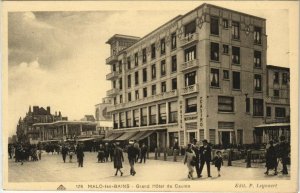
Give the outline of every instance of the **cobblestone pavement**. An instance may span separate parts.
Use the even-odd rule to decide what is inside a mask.
[[[22,165],[19,163],[15,163],[14,160],[9,160],[9,174],[8,172],[9,182],[81,182],[116,181],[161,181],[159,180],[168,181],[184,181],[191,180],[187,178],[187,166],[181,161],[176,162],[150,159],[151,160],[146,160],[146,164],[140,163],[135,164],[135,168],[137,173],[134,177],[129,174],[130,168],[126,154],[124,154],[125,161],[123,164],[123,168],[124,176],[114,176],[115,171],[112,162],[104,163],[97,163],[97,153],[85,152],[84,167],[79,168],[76,162],[76,158],[73,159],[73,163],[68,163],[70,162],[63,163],[61,155],[54,154],[54,155],[43,153],[42,160],[35,162],[26,162]],[[290,179],[290,175],[284,176],[280,174],[276,176],[272,175],[266,176],[264,173],[265,169],[263,168],[230,167],[228,167],[226,161],[221,169],[221,177],[217,177],[217,169],[211,164],[212,178],[208,178],[207,175],[206,166],[204,166],[203,177],[199,179],[193,179],[196,180],[280,180],[278,179],[286,180]],[[279,166],[279,172],[281,169]]]

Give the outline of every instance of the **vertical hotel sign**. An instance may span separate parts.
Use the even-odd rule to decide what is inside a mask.
[[[200,100],[200,111],[199,109],[200,113],[199,111],[200,117],[200,128],[203,129],[203,124],[204,126],[203,121],[203,98],[201,95]]]

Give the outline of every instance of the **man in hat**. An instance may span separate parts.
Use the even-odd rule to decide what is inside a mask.
[[[134,168],[134,163],[135,163],[138,152],[138,150],[135,146],[134,148],[134,143],[135,142],[131,141],[130,140],[127,152],[128,154],[128,158],[131,170],[130,168],[130,174],[134,176],[136,173],[135,169]]]
[[[203,146],[201,146],[199,151],[200,153],[200,177],[202,172],[205,162],[207,166],[207,168],[208,177],[211,177],[210,172],[211,153],[211,147],[209,145],[207,140],[205,138],[203,141]]]
[[[193,140],[193,144],[192,149],[195,153],[196,157],[195,162],[196,160],[195,166],[198,179],[199,178],[201,177],[200,168],[200,156],[199,147],[197,143],[197,139],[194,138]]]

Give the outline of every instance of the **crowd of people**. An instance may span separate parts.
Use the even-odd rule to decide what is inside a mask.
[[[41,150],[36,146],[38,145],[26,143],[28,144],[23,144],[17,143],[19,144],[10,144],[8,145],[8,149],[9,159],[15,159],[15,162],[21,162],[21,164],[22,166],[25,161],[37,161],[41,159]]]

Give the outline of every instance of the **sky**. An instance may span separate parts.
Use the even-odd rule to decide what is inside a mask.
[[[69,120],[79,120],[86,114],[94,114],[96,104],[100,103],[106,95],[106,91],[110,89],[110,82],[105,77],[110,71],[109,66],[105,64],[105,59],[109,57],[110,49],[109,45],[104,43],[116,33],[142,37],[169,20],[180,14],[184,14],[202,4],[193,2],[179,9],[173,9],[161,11],[157,10],[128,10],[76,11],[20,12],[9,12],[8,17],[8,91],[9,135],[15,134],[18,118],[24,117],[30,106],[38,105],[43,107],[50,106],[53,115],[56,111],[61,111],[63,116],[68,116]],[[282,9],[275,10],[269,9],[239,9],[235,7],[226,6],[226,3],[214,4],[265,18],[267,19],[268,51],[268,64],[288,67],[289,37],[281,34],[288,34],[288,10]]]

